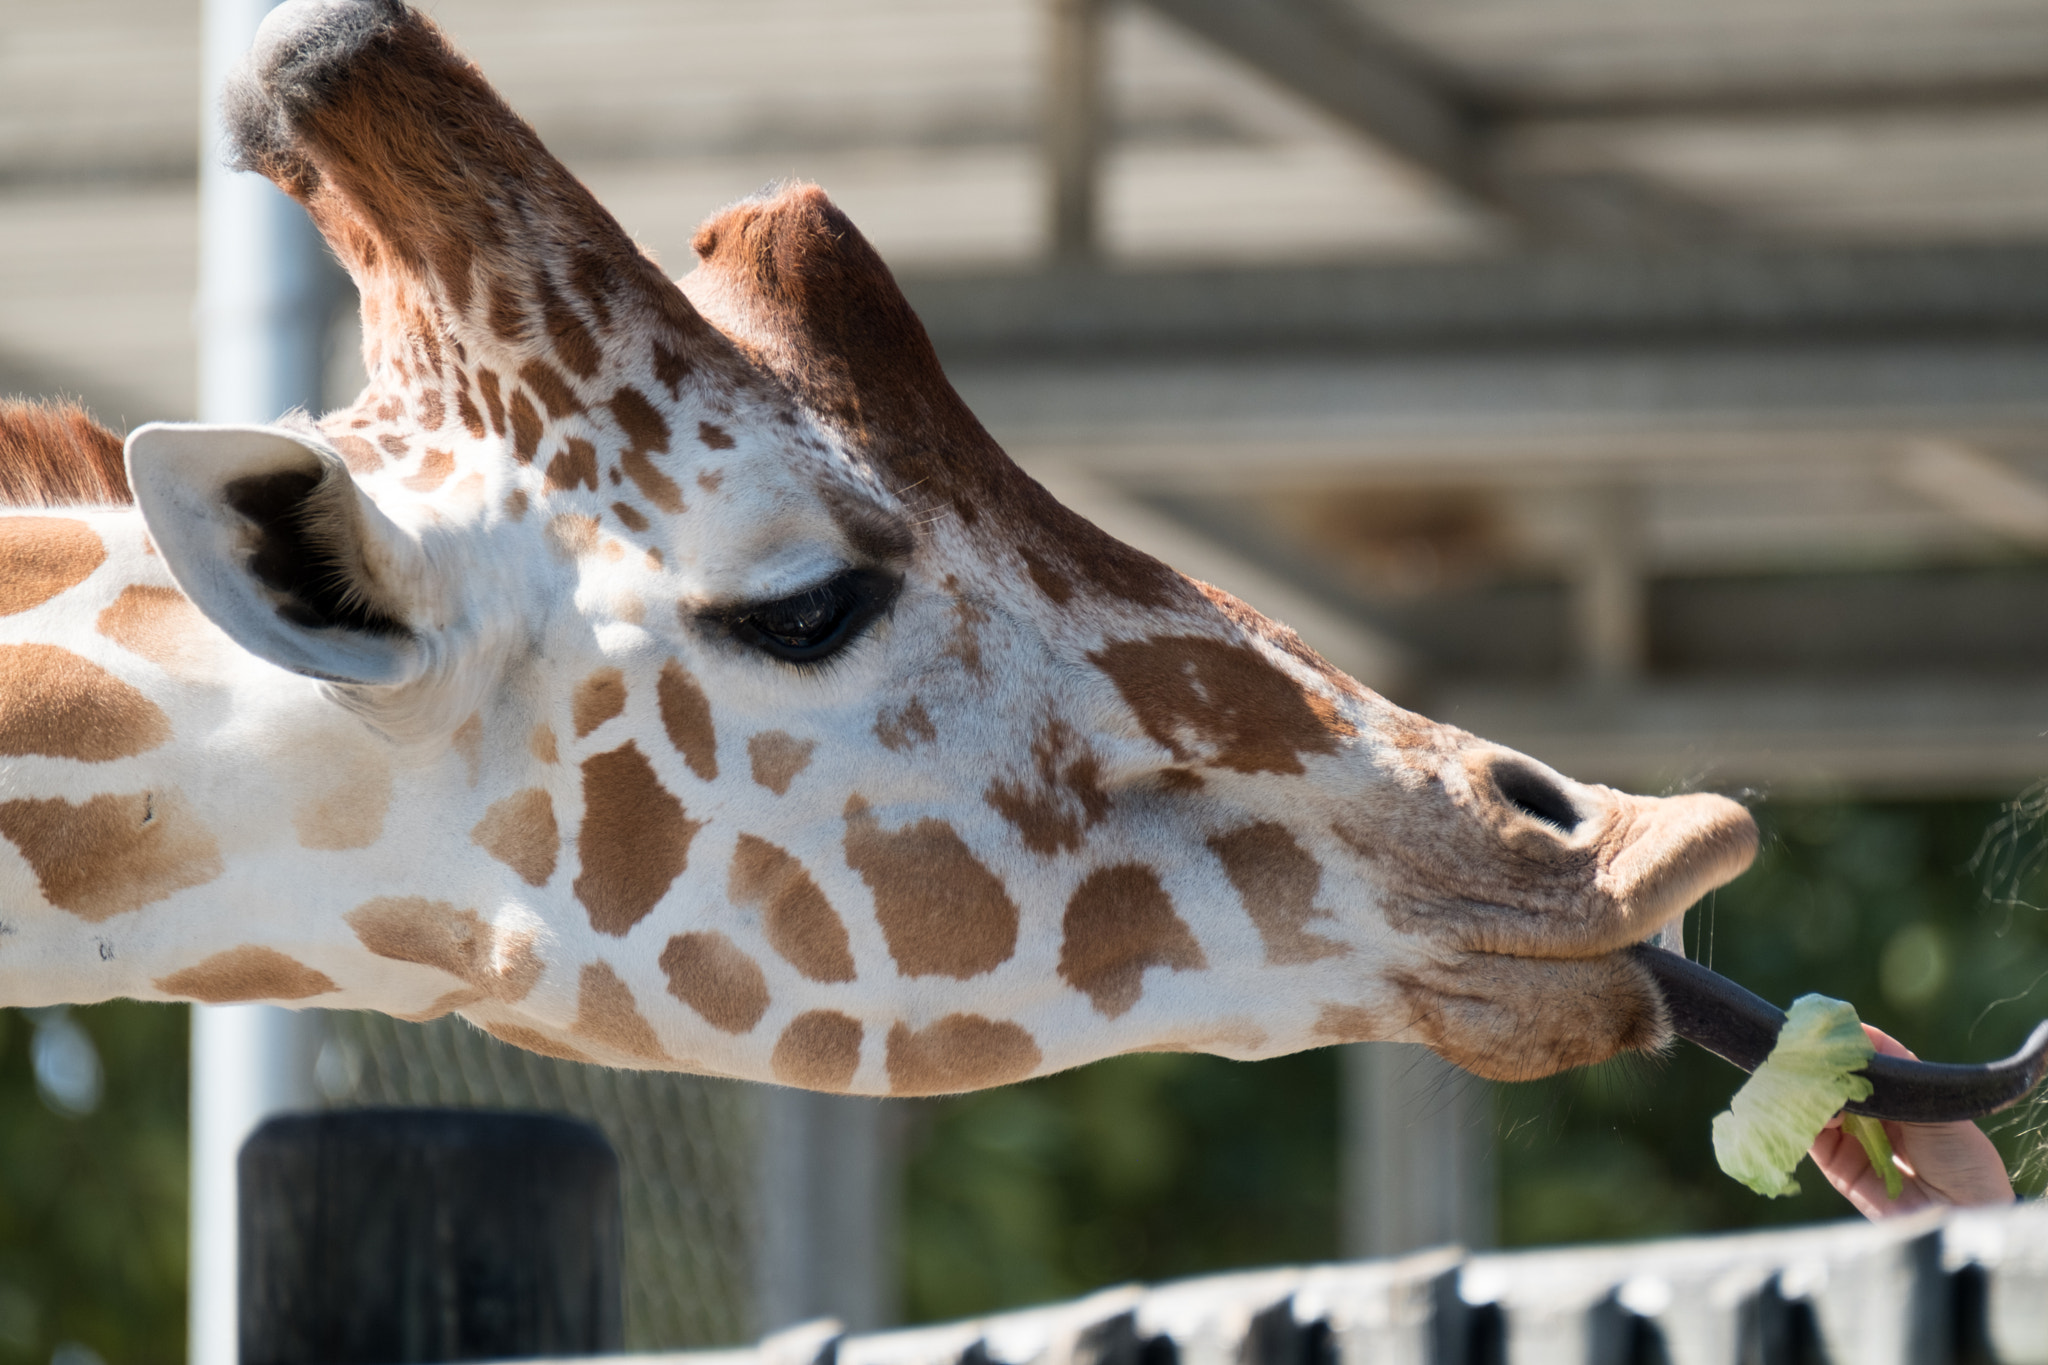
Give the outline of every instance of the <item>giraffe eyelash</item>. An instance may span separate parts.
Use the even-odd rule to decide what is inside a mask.
[[[704,614],[736,641],[788,664],[820,665],[858,638],[865,628],[889,609],[901,588],[901,577],[870,569],[848,569],[806,590],[771,601],[717,610]]]

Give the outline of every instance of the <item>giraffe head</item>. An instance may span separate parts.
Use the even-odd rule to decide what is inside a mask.
[[[369,387],[353,407],[312,424],[141,427],[127,457],[147,540],[112,511],[87,518],[108,563],[19,619],[92,637],[72,654],[165,719],[96,775],[74,754],[40,752],[0,803],[10,929],[34,923],[48,991],[366,1006],[413,1017],[458,1009],[504,1038],[559,1055],[738,1074],[827,1089],[920,1094],[992,1084],[1133,1049],[1196,1049],[1252,1058],[1340,1040],[1410,1038],[1485,1076],[1527,1078],[1669,1038],[1658,990],[1628,952],[1750,861],[1756,830],[1739,806],[1709,794],[1650,799],[1572,782],[1531,759],[1397,708],[1326,664],[1285,627],[1113,540],[1064,508],[1010,462],[960,401],[882,261],[820,190],[802,185],[727,207],[698,232],[696,270],[672,284],[428,22],[392,0],[298,0],[274,12],[228,98],[241,158],[302,201],[360,286]],[[124,837],[157,851],[100,859],[83,811],[121,785],[145,794]],[[23,991],[0,936],[0,984]]]

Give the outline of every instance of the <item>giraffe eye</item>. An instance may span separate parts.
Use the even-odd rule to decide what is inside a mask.
[[[899,579],[868,569],[847,570],[799,594],[725,613],[725,624],[734,638],[779,659],[795,663],[819,662],[842,648],[893,601]]]

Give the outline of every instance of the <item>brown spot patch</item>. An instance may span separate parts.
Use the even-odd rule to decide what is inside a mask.
[[[991,1020],[977,1014],[955,1013],[915,1032],[901,1021],[892,1026],[887,1038],[886,1065],[894,1095],[917,1096],[962,1092],[1021,1080],[1037,1068],[1043,1056],[1031,1034],[1015,1022]]]
[[[531,1027],[499,1022],[484,1022],[479,1026],[494,1038],[518,1048],[560,1060],[582,1063],[593,1063],[595,1059],[572,1046]]]
[[[923,817],[893,833],[882,830],[867,803],[856,795],[846,803],[844,845],[847,862],[872,890],[877,917],[899,971],[906,976],[942,975],[964,980],[996,968],[1015,952],[1020,913],[999,879],[975,857],[949,823]]]
[[[1113,642],[1088,657],[1109,676],[1147,734],[1182,762],[1196,761],[1241,772],[1303,773],[1300,755],[1336,753],[1338,737],[1356,734],[1330,703],[1277,668],[1253,647],[1193,635]]]
[[[681,382],[692,372],[692,364],[687,356],[657,341],[653,348],[653,368],[657,381],[666,387],[672,400],[679,398]]]
[[[556,548],[567,557],[574,558],[593,550],[600,542],[601,530],[598,518],[582,513],[565,513],[550,518],[546,532]]]
[[[1016,828],[1025,846],[1036,854],[1051,855],[1061,850],[1078,851],[1084,831],[1102,820],[1110,809],[1110,797],[1099,787],[1100,763],[1093,751],[1062,721],[1054,717],[1041,727],[1031,746],[1035,780],[993,780],[983,796],[986,802]]]
[[[307,849],[342,850],[369,847],[379,839],[393,794],[391,767],[381,756],[361,755],[345,766],[339,780],[318,795],[300,801],[293,807],[293,823],[299,844]]]
[[[47,902],[93,923],[164,899],[178,891],[212,882],[225,871],[215,838],[176,792],[160,791],[121,795],[101,794],[77,805],[60,798],[0,801],[0,833],[14,844],[34,872]]]
[[[87,524],[70,518],[52,517],[0,516],[0,616],[15,614],[33,608],[87,579],[107,557],[103,541]]]
[[[785,1028],[771,1055],[771,1067],[776,1078],[785,1084],[813,1090],[842,1093],[848,1089],[859,1066],[864,1029],[860,1021],[835,1010],[812,1010],[799,1015]]]
[[[1058,967],[1059,977],[1088,996],[1098,1012],[1113,1019],[1127,1012],[1142,996],[1144,970],[1159,965],[1177,971],[1206,969],[1205,954],[1150,868],[1128,864],[1096,870],[1081,883],[1070,899],[1063,919],[1063,939]]]
[[[808,979],[823,982],[847,982],[856,978],[848,935],[836,911],[799,860],[771,842],[743,833],[738,839],[728,879],[728,895],[735,904],[759,910],[768,944]]]
[[[366,475],[382,468],[385,462],[383,456],[374,445],[362,437],[349,434],[339,434],[329,438],[351,472],[358,475]]]
[[[505,515],[514,522],[522,521],[530,503],[525,489],[513,489],[506,497],[504,504]]]
[[[1035,586],[1056,606],[1064,606],[1072,599],[1075,590],[1071,579],[1054,567],[1042,556],[1027,546],[1019,546],[1019,553],[1025,562],[1028,574]]]
[[[211,955],[198,963],[154,980],[155,987],[166,994],[213,1004],[274,1000],[302,1000],[340,989],[328,976],[275,949],[256,945],[246,945]]]
[[[1312,1032],[1318,1038],[1334,1043],[1347,1043],[1377,1041],[1387,1038],[1392,1031],[1378,1012],[1362,1006],[1326,1003],[1320,1007]]]
[[[484,402],[492,434],[503,436],[506,430],[505,412],[500,390],[499,377],[489,368],[479,368],[476,377],[478,388]]]
[[[670,659],[662,666],[657,685],[659,709],[667,735],[691,771],[702,780],[709,782],[717,778],[716,735],[708,699],[694,677],[676,660]]]
[[[699,487],[707,493],[714,493],[718,491],[722,484],[723,477],[720,471],[714,469],[700,471],[695,475],[695,480]]]
[[[428,448],[416,473],[402,480],[405,486],[418,491],[429,492],[440,487],[453,472],[456,458],[450,449]]]
[[[433,968],[450,974],[490,999],[514,1003],[528,995],[546,968],[535,951],[536,935],[528,929],[501,931],[472,909],[458,910],[452,903],[415,897],[376,897],[351,910],[343,917],[365,948],[376,956]]]
[[[531,463],[537,453],[543,431],[543,424],[538,412],[523,390],[514,389],[508,404],[508,418],[514,442],[516,456],[521,463]]]
[[[543,360],[535,359],[525,363],[518,372],[518,377],[533,391],[545,408],[549,417],[555,419],[582,412],[584,408],[568,381],[557,371]]]
[[[734,438],[723,428],[709,421],[700,421],[698,428],[698,439],[707,447],[714,450],[728,450],[734,448],[735,444]]]
[[[605,722],[622,713],[626,704],[626,689],[622,670],[606,667],[595,671],[578,684],[572,693],[572,716],[576,738],[583,738]]]
[[[482,438],[485,434],[486,428],[481,414],[465,388],[457,388],[457,404],[458,416],[468,434],[473,438]]]
[[[749,740],[748,749],[753,781],[780,796],[786,794],[792,782],[808,765],[815,748],[815,741],[798,739],[779,729],[754,734]]]
[[[1264,942],[1267,962],[1279,965],[1311,962],[1348,953],[1347,946],[1308,931],[1306,925],[1313,919],[1335,919],[1331,913],[1313,903],[1320,886],[1321,867],[1282,824],[1263,822],[1208,839],[1208,847],[1218,856]]]
[[[471,841],[517,873],[529,886],[542,887],[551,879],[557,862],[560,836],[550,796],[542,788],[527,788],[492,804],[471,832]]]
[[[935,725],[919,699],[914,697],[896,709],[885,707],[878,711],[873,731],[885,748],[895,752],[906,752],[921,743],[935,743],[937,736]]]
[[[46,755],[89,762],[103,762],[151,751],[170,738],[171,724],[160,708],[143,693],[96,664],[68,650],[48,644],[0,645],[0,755]]]
[[[427,389],[420,396],[420,423],[423,429],[430,433],[438,430],[446,420],[446,407],[444,399],[440,391],[435,389]]]
[[[581,485],[594,492],[599,488],[597,459],[594,445],[587,440],[571,437],[566,440],[564,448],[551,459],[545,471],[545,487],[550,491],[565,491]]]
[[[579,977],[577,1012],[569,1032],[613,1052],[655,1062],[668,1059],[656,1033],[638,1009],[631,990],[609,965],[599,960],[582,967]]]
[[[670,992],[719,1030],[741,1035],[754,1029],[770,1002],[765,978],[757,963],[723,934],[714,931],[689,933],[671,937],[660,957],[660,965],[668,977]]]
[[[688,847],[702,824],[689,818],[680,802],[662,786],[651,764],[631,740],[618,748],[586,759],[581,768],[585,809],[578,842],[581,869],[573,888],[597,931],[621,937],[650,912],[687,865]]]
[[[557,739],[551,727],[545,724],[540,724],[535,726],[529,736],[528,747],[533,757],[539,761],[551,765],[559,762]]]
[[[410,455],[410,445],[404,437],[394,434],[386,434],[378,437],[377,444],[387,456],[401,461]]]
[[[132,584],[96,618],[96,631],[128,651],[155,662],[176,677],[191,678],[204,670],[221,640],[217,630],[176,588]]]
[[[664,512],[675,514],[686,510],[678,487],[672,479],[654,466],[648,455],[650,451],[665,453],[669,450],[670,430],[665,419],[637,389],[622,386],[610,401],[609,407],[627,438],[627,445],[620,451],[621,467],[634,481],[645,497]]]
[[[648,519],[629,503],[621,501],[612,504],[611,509],[627,529],[637,534],[645,532],[650,526]]]

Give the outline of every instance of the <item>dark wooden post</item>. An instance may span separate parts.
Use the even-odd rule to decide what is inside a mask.
[[[622,1213],[617,1159],[601,1131],[562,1117],[469,1110],[371,1109],[276,1117],[259,1127],[240,1154],[240,1356],[242,1365],[398,1365],[618,1351],[622,1346]]]

